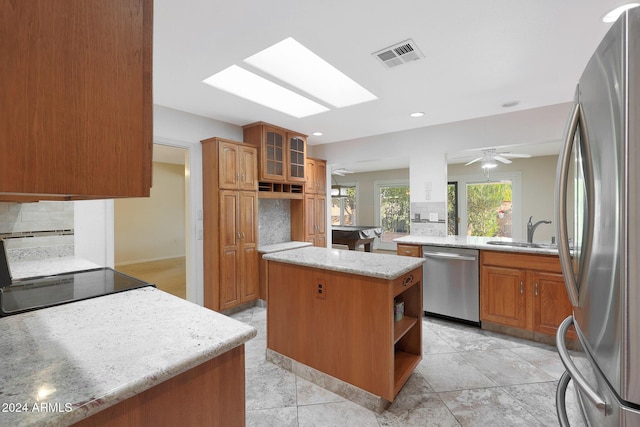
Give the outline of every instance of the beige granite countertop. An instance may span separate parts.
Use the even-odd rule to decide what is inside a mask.
[[[422,265],[425,260],[418,258],[406,257],[376,253],[315,247],[306,247],[290,250],[263,255],[263,258],[267,260],[299,265],[366,276],[392,280]]]
[[[313,246],[310,242],[292,241],[288,241],[290,242],[285,242],[273,244],[268,245],[258,246],[258,252],[263,254],[277,252],[305,247]]]
[[[535,254],[558,255],[558,248],[542,248],[522,247],[502,245],[495,245],[487,244],[488,241],[497,241],[512,242],[510,238],[487,237],[469,236],[455,236],[439,237],[427,236],[409,235],[394,239],[394,242],[402,244],[426,245],[452,247],[456,247],[507,252],[530,253]]]
[[[11,316],[0,319],[0,426],[67,426],[128,398],[220,355],[246,342],[257,334],[254,328],[223,315],[176,297],[152,287],[148,287]]]
[[[21,279],[33,277],[47,276],[75,271],[85,270],[103,267],[99,265],[82,258],[71,256],[65,257],[57,257],[38,260],[18,261],[12,261],[9,265],[13,279]]]

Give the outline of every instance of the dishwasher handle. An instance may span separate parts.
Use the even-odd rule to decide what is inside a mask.
[[[476,261],[477,257],[473,256],[469,256],[461,255],[453,253],[437,252],[429,252],[427,253],[423,253],[423,258],[433,258],[453,260],[468,261]]]

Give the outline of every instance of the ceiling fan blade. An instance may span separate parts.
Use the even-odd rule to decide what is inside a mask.
[[[465,164],[465,166],[467,166],[483,159],[482,155],[481,157],[479,157]]]
[[[508,164],[512,163],[512,161],[506,158],[499,155],[495,155],[493,158],[503,163]]]
[[[514,153],[504,152],[502,153],[496,153],[499,155],[506,158],[529,158],[532,156],[529,154],[524,154]]]

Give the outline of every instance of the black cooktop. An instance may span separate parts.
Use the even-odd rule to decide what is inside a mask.
[[[154,285],[129,276],[109,268],[92,269],[36,278],[32,278],[14,281],[10,285],[0,287],[0,316],[6,316],[72,302],[101,296],[133,289]]]

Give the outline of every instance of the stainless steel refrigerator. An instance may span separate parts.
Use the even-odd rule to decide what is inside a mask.
[[[565,282],[573,307],[573,314],[562,323],[557,335],[558,352],[567,370],[560,381],[556,398],[560,425],[566,423],[565,398],[568,381],[573,380],[578,405],[587,424],[593,426],[640,426],[640,105],[640,7],[625,12],[611,28],[588,63],[577,87],[575,103],[567,128],[565,145],[558,164],[556,201],[557,209],[556,222],[560,255]],[[565,337],[567,329],[573,324],[580,340],[577,351],[568,352]]]

